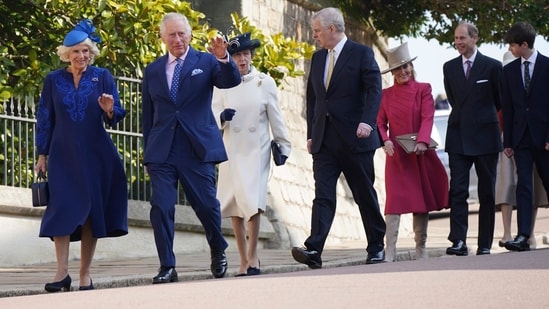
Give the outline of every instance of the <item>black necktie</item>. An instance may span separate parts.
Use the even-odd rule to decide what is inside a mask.
[[[528,61],[524,61],[524,85],[526,93],[527,94],[528,94],[530,83],[531,82],[529,66],[530,62]]]

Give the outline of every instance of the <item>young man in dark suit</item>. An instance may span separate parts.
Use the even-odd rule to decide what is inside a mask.
[[[160,35],[169,52],[146,67],[143,82],[143,92],[142,96],[143,116],[144,163],[151,180],[152,189],[150,219],[160,262],[159,274],[153,278],[153,283],[166,283],[178,281],[175,256],[173,251],[175,206],[178,189],[178,181],[182,184],[187,198],[203,226],[211,252],[211,271],[214,277],[219,278],[224,276],[227,268],[225,250],[228,245],[221,232],[221,221],[220,204],[216,197],[216,176],[215,165],[228,159],[223,142],[211,109],[213,87],[232,88],[241,82],[240,74],[236,65],[227,52],[227,43],[220,37],[212,39],[210,53],[199,52],[189,46],[191,38],[191,27],[186,17],[178,13],[167,13],[160,24]]]
[[[477,50],[478,30],[472,23],[461,22],[455,29],[454,44],[460,55],[444,64],[443,69],[445,90],[452,109],[448,119],[445,149],[449,156],[450,176],[450,232],[448,238],[453,244],[447,249],[446,254],[464,256],[469,254],[466,242],[468,226],[468,199],[470,170],[474,164],[478,179],[479,213],[477,255],[490,254],[493,239],[495,215],[495,184],[498,155],[502,148],[497,111],[501,108],[500,81],[502,64],[496,60],[483,55]]]
[[[532,175],[534,162],[546,192],[549,192],[549,88],[547,84],[549,77],[549,58],[539,53],[534,47],[536,32],[530,24],[523,22],[517,22],[507,32],[505,38],[511,52],[517,59],[505,66],[502,79],[504,140],[504,153],[509,157],[514,156],[517,169],[517,186],[516,190],[518,234],[514,240],[505,243],[505,248],[514,251],[520,251],[531,250],[528,241],[532,228],[533,197],[532,192],[533,184]]]
[[[318,268],[322,266],[321,254],[335,215],[336,207],[336,187],[339,176],[343,172],[359,208],[368,242],[366,263],[370,264],[384,262],[384,247],[385,223],[380,211],[376,192],[373,186],[375,176],[373,158],[376,149],[382,145],[376,127],[376,117],[380,106],[381,94],[381,75],[372,49],[347,39],[344,33],[345,29],[344,19],[340,11],[334,8],[325,8],[314,14],[311,19],[313,36],[321,49],[313,54],[307,88],[307,147],[313,158],[313,170],[315,182],[315,197],[312,208],[311,233],[305,242],[305,247],[292,247],[292,255],[296,261],[306,264],[311,268]]]

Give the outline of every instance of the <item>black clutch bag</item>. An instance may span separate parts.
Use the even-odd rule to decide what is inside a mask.
[[[47,178],[45,174],[41,171],[40,171],[35,182],[31,184],[33,206],[36,207],[45,206],[48,204],[49,196],[49,192]]]
[[[272,140],[271,143],[271,147],[273,160],[276,166],[279,166],[284,164],[285,163],[285,159],[281,152],[280,147],[280,145],[274,140]]]

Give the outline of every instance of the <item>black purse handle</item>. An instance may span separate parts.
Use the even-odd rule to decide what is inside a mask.
[[[38,173],[37,177],[37,181],[39,182],[43,182],[47,181],[47,176],[45,171],[44,173],[41,169]]]

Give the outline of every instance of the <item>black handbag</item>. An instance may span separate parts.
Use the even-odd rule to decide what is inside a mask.
[[[31,184],[32,196],[32,202],[34,207],[47,206],[49,198],[49,193],[47,177],[41,170],[38,174],[37,179]]]
[[[271,143],[271,147],[273,160],[276,166],[279,166],[284,164],[285,163],[285,159],[281,152],[280,147],[280,145],[274,140],[272,140]]]

